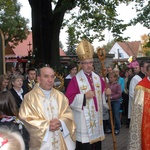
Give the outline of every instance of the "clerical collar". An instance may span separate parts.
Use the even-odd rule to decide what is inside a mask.
[[[46,98],[49,98],[50,96],[51,90],[46,90],[42,89],[39,85],[39,87],[43,92]]]
[[[150,76],[147,76],[147,78],[150,82]]]
[[[88,74],[84,72],[84,73],[87,77],[91,77],[92,76],[92,72],[89,74]]]

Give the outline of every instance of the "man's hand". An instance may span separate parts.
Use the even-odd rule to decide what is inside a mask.
[[[59,120],[55,118],[51,120],[50,121],[49,129],[52,133],[53,132],[60,129],[61,125],[61,124],[60,120]]]
[[[105,91],[106,96],[110,96],[111,94],[111,89],[107,88]]]
[[[85,93],[85,97],[86,99],[90,99],[94,97],[95,94],[94,91],[90,90],[89,91]]]

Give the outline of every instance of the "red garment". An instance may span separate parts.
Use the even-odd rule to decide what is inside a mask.
[[[141,132],[141,136],[142,150],[149,150],[150,148],[150,82],[147,78],[146,76],[142,81],[140,81],[138,85],[142,86],[144,91],[144,100],[143,111],[142,126]]]

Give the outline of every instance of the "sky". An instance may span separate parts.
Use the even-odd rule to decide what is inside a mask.
[[[149,30],[141,25],[142,24],[138,24],[135,26],[128,27],[126,31],[124,31],[123,36],[126,37],[130,37],[129,41],[140,41],[142,35],[150,33],[150,30]],[[119,11],[119,15],[118,19],[122,19],[126,23],[131,19],[136,16],[136,14],[135,10],[132,9],[133,5],[127,6],[123,4],[117,8],[118,13]],[[30,21],[28,25],[31,27],[31,9],[28,0],[18,0],[22,5],[21,10],[20,12],[22,16],[26,18]],[[94,47],[103,46],[101,45],[106,44],[110,41],[114,39],[109,31],[105,31],[105,41],[98,42],[98,40],[95,40],[93,43]],[[62,30],[60,34],[60,40],[62,43],[64,47],[65,50],[66,48],[67,37],[67,33],[65,33],[65,30]],[[65,36],[66,38],[64,38]]]

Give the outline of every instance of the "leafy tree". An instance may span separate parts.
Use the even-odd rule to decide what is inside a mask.
[[[77,1],[76,6],[76,10],[71,12],[69,11],[71,18],[65,20],[64,23],[65,25],[69,26],[73,24],[75,27],[75,33],[76,39],[86,38],[87,39],[91,42],[95,39],[99,39],[99,41],[104,40],[104,35],[103,31],[106,29],[112,32],[113,36],[118,40],[123,40],[122,35],[122,33],[126,28],[130,24],[124,24],[122,20],[117,19],[118,13],[117,15],[116,8],[121,2],[127,3],[129,1],[123,0],[125,1],[117,1],[119,0],[113,1],[109,1],[105,0],[101,1],[97,0],[93,0],[92,2],[89,0],[80,0],[82,1]]]
[[[150,56],[150,44],[149,46],[150,42],[149,39],[150,41],[150,36],[149,36],[145,34],[141,36],[142,43],[142,47],[145,55],[148,56]]]
[[[150,29],[150,1],[148,0],[141,0],[143,1],[139,0],[135,0],[136,4],[135,2],[135,8],[137,12],[137,17],[135,17],[135,18],[131,20],[131,24],[136,25],[138,23],[142,24],[143,26],[149,29]],[[147,47],[150,47],[150,36],[149,37],[149,41],[147,43]],[[150,35],[150,33],[146,33],[148,34]]]
[[[136,17],[132,20],[131,21],[132,24],[136,25],[137,23],[141,23],[141,24],[149,29],[150,29],[150,10],[149,12],[150,8],[150,1],[148,0],[141,0],[143,1],[139,0],[135,0],[135,7],[132,9],[136,9],[137,15],[137,17]]]
[[[14,46],[18,44],[18,42],[22,41],[22,40],[26,39],[29,32],[28,33],[28,28],[27,26],[28,20],[23,17],[20,16],[20,10],[21,6],[18,2],[17,4],[17,0],[0,0],[0,28],[2,31],[4,35],[5,41],[5,45],[9,44],[8,43],[8,42],[12,42]]]
[[[150,57],[150,50],[148,51],[146,51],[145,55],[148,57]]]
[[[75,33],[74,35],[75,31],[75,27],[73,26],[69,26],[67,31],[68,33],[68,37],[67,41],[69,41],[65,44],[67,44],[67,50],[66,54],[69,55],[76,55],[76,47],[75,43],[77,43],[77,40],[75,38]]]
[[[31,6],[32,12],[32,22],[33,44],[33,48],[36,54],[36,62],[38,63],[42,61],[44,63],[49,64],[52,66],[59,66],[59,37],[60,31],[62,27],[67,25],[69,27],[72,25],[75,29],[74,35],[77,40],[80,40],[81,38],[85,38],[92,42],[95,38],[100,40],[104,40],[103,30],[107,29],[112,32],[115,39],[122,40],[122,33],[126,28],[129,24],[124,24],[122,20],[117,19],[117,15],[116,8],[120,3],[124,3],[128,4],[131,0],[112,0],[114,1],[106,0],[56,0],[28,0]],[[65,20],[64,19],[65,14],[69,15],[69,19]],[[70,29],[69,32],[73,32]]]

